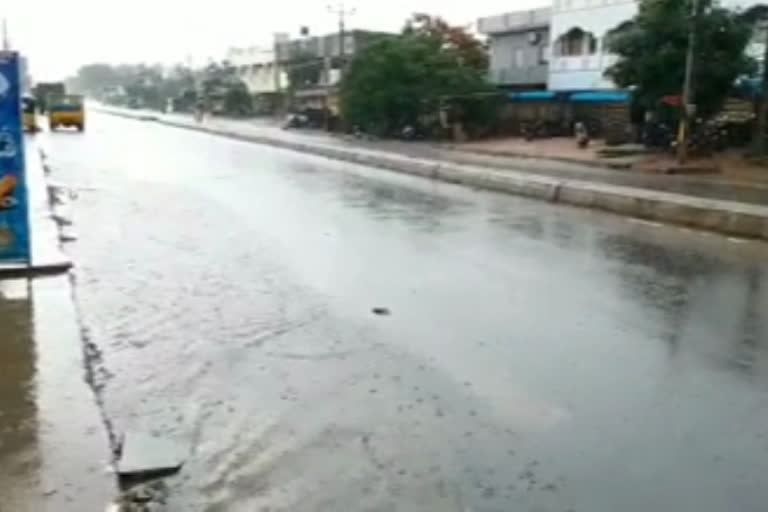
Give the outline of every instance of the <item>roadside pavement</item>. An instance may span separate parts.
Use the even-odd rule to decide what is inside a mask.
[[[578,206],[600,209],[623,215],[716,231],[731,235],[768,239],[768,184],[753,181],[734,179],[727,175],[661,175],[608,169],[603,167],[528,156],[502,156],[479,152],[467,146],[451,146],[395,141],[363,140],[319,132],[281,130],[274,120],[238,120],[211,117],[198,124],[190,116],[121,109],[99,106],[102,112],[245,140],[446,181]]]

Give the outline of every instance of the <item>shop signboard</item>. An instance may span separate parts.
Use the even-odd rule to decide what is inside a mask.
[[[22,123],[20,61],[19,53],[10,51],[0,51],[0,262],[29,262],[30,251],[29,234],[29,220],[26,189],[24,147]]]

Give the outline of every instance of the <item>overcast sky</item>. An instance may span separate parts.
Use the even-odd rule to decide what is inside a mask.
[[[2,0],[1,16],[7,16],[12,46],[28,56],[34,80],[58,79],[73,73],[80,64],[98,61],[113,62],[183,62],[189,55],[203,62],[209,57],[221,58],[227,47],[257,44],[269,44],[273,32],[282,31],[297,35],[300,25],[308,25],[314,34],[335,30],[337,20],[326,10],[330,0],[220,0],[199,2],[209,7],[201,10],[188,0],[135,0],[119,2],[112,0]],[[472,2],[449,2],[445,0],[347,0],[347,7],[355,7],[357,11],[349,20],[350,27],[384,30],[399,30],[410,13],[417,11],[439,14],[456,23],[472,23],[480,16],[551,4],[549,0],[476,0]]]

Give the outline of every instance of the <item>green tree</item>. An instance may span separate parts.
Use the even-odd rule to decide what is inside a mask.
[[[368,132],[384,135],[393,135],[405,125],[419,125],[421,120],[429,116],[435,116],[444,98],[468,97],[493,91],[492,87],[486,83],[482,67],[476,62],[468,62],[457,47],[445,44],[443,38],[422,31],[407,28],[402,36],[383,39],[373,42],[356,55],[345,74],[341,87],[341,108],[347,126],[358,126]],[[464,110],[468,113],[474,112],[473,108]]]
[[[636,87],[636,98],[644,108],[653,109],[663,96],[681,94],[683,83],[693,0],[641,0],[638,13],[631,21],[623,23],[608,35],[608,47],[619,56],[618,62],[605,73],[621,87]],[[699,0],[701,13],[696,20],[697,42],[694,73],[694,101],[702,115],[710,115],[718,109],[738,77],[753,74],[756,69],[756,62],[745,54],[745,49],[753,34],[753,24],[740,11],[724,8],[715,0]]]
[[[228,87],[224,96],[224,110],[227,114],[237,116],[243,116],[251,113],[253,106],[253,102],[246,86],[243,82],[237,82],[232,84]]]
[[[120,85],[120,76],[113,67],[108,64],[102,63],[96,63],[83,66],[79,69],[76,75],[67,81],[68,87],[74,91],[92,94],[100,93],[105,90]]]
[[[216,110],[220,109],[223,113],[233,115],[244,115],[250,113],[252,109],[252,100],[245,84],[237,75],[236,68],[228,62],[212,63],[204,70],[202,84],[202,93],[205,100]]]

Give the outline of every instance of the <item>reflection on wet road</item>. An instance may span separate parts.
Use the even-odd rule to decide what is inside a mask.
[[[193,456],[176,482],[175,511],[195,511],[532,511],[763,510],[768,498],[763,476],[768,473],[768,318],[768,251],[765,246],[451,186],[151,124],[93,115],[87,135],[53,134],[51,144],[56,178],[81,190],[74,212],[80,239],[69,248],[77,264],[77,295],[90,338],[104,352],[100,383],[108,414],[120,430],[136,428],[189,440]],[[373,307],[389,307],[391,316],[372,315]]]
[[[0,303],[0,323],[2,335],[0,364],[2,368],[3,384],[0,388],[0,402],[2,406],[2,416],[0,416],[0,459],[5,462],[4,466],[13,469],[8,472],[9,477],[0,479],[2,497],[10,496],[10,506],[16,507],[23,503],[25,497],[18,497],[22,489],[27,489],[28,485],[20,480],[36,475],[39,457],[35,448],[37,421],[36,403],[30,391],[34,384],[34,345],[30,342],[32,335],[31,303],[27,300],[28,294],[25,283],[17,282],[15,294],[8,283],[4,285],[5,292]]]
[[[67,278],[38,279],[33,284],[23,279],[0,281],[0,511],[25,512],[56,512],[64,510],[102,510],[106,502],[114,493],[113,478],[104,472],[108,459],[108,451],[101,421],[90,391],[82,379],[82,349],[76,325]]]

